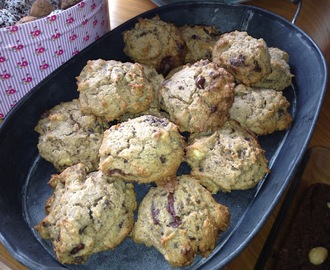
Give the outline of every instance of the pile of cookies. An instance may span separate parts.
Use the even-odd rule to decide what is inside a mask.
[[[52,13],[60,12],[76,4],[82,0],[5,0],[0,2],[0,28],[28,22],[50,15]]]
[[[63,263],[76,264],[85,263],[93,253],[114,248],[129,236],[136,242],[155,247],[172,267],[190,266],[199,253],[205,258],[214,250],[220,234],[227,229],[230,223],[230,209],[215,200],[211,194],[252,188],[269,173],[268,162],[257,137],[289,128],[293,118],[287,110],[290,105],[282,92],[291,82],[292,76],[288,62],[288,54],[277,48],[269,48],[263,39],[256,39],[243,32],[237,31],[221,34],[219,29],[213,26],[187,25],[180,27],[162,20],[157,16],[151,19],[139,19],[134,28],[126,31],[123,35],[125,46],[124,51],[133,61],[124,63],[116,60],[89,60],[76,79],[80,98],[59,104],[44,114],[35,129],[39,134],[38,148],[41,156],[53,164],[60,173],[52,176],[49,183],[55,191],[46,204],[46,216],[35,228],[43,238],[52,240],[57,259]],[[149,186],[149,190],[138,206],[133,184]],[[189,166],[189,172],[179,173],[183,163]],[[138,208],[137,220],[134,220],[134,211]]]

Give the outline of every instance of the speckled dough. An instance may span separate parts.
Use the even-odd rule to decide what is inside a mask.
[[[76,99],[68,102],[64,102],[56,106],[44,114],[39,121],[35,129],[39,134],[38,150],[41,156],[52,163],[58,171],[62,171],[67,167],[71,166],[79,162],[85,163],[91,171],[92,170],[97,169],[99,162],[98,151],[101,144],[104,130],[108,127],[106,122],[102,121],[102,119],[93,115],[82,113],[79,108],[80,108],[78,100]]]
[[[51,239],[57,259],[62,263],[73,264],[81,264],[86,262],[91,255],[97,252],[113,249],[123,241],[129,234],[133,228],[134,220],[134,211],[137,206],[135,193],[132,184],[127,184],[123,181],[118,179],[105,177],[100,171],[92,172],[88,174],[87,169],[81,162],[64,170],[61,174],[52,176],[49,182],[54,191],[52,195],[46,202],[46,216],[35,228],[43,239]]]
[[[255,84],[251,85],[254,87],[261,88],[275,89],[273,90],[281,91],[292,84],[292,80],[293,76],[290,71],[290,67],[288,63],[289,55],[284,51],[278,48],[270,47],[269,52],[271,59],[271,69],[272,69],[271,73]]]
[[[144,115],[127,121],[111,127],[105,131],[103,141],[99,151],[100,155],[100,168],[107,176],[115,176],[130,181],[136,181],[140,183],[144,183],[166,181],[175,176],[180,165],[183,160],[185,144],[184,138],[180,134],[176,125],[164,118],[160,118],[149,115]]]
[[[226,69],[234,75],[237,81],[249,85],[256,83],[262,79],[271,72],[270,56],[268,51],[268,47],[266,43],[262,38],[258,39],[252,37],[245,32],[237,31],[233,31],[222,35],[216,43],[213,49],[212,56],[213,61]]]
[[[179,29],[173,24],[163,21],[156,15],[153,19],[145,19],[139,18],[138,21],[132,29],[125,31],[123,37],[125,45],[124,52],[136,62],[154,67],[155,67],[158,72],[165,75],[172,69],[182,64],[186,53],[186,45]]]
[[[186,25],[178,27],[186,43],[187,47],[187,53],[184,62],[187,63],[193,63],[199,60],[204,59],[212,60],[212,50],[214,45],[220,36],[220,31],[217,27],[213,26],[195,25]]]
[[[235,99],[233,105],[230,110],[230,118],[235,120],[258,135],[266,135],[279,130],[284,130],[289,128],[292,122],[292,117],[288,110],[290,103],[283,94],[282,91],[278,91],[271,89],[260,89],[248,87],[242,84],[240,84],[235,87]]]
[[[105,60],[100,59],[96,60],[89,60],[87,64],[83,69],[77,79],[78,90],[80,94],[79,97],[82,111],[104,117],[107,121],[111,121],[117,119],[126,113],[139,113],[148,109],[154,98],[155,93],[152,84],[146,76],[144,72],[144,67],[137,63],[123,62],[112,60]]]
[[[186,131],[194,133],[204,131],[213,130],[221,126],[227,119],[229,111],[234,99],[234,94],[233,90],[235,85],[233,76],[224,69],[219,67],[214,63],[207,60],[202,60],[190,65],[188,64],[163,83],[163,87],[160,90],[160,102],[161,108],[169,113],[171,120],[179,126],[181,132]]]
[[[198,134],[190,139],[186,152],[187,161],[191,168],[191,175],[199,179],[201,184],[207,188],[210,192],[215,193],[219,191],[229,192],[232,190],[242,190],[254,187],[265,175],[269,171],[267,165],[268,162],[264,155],[264,151],[259,144],[254,134],[243,128],[236,121],[227,121],[220,129],[211,134]]]
[[[178,177],[179,183],[173,191],[169,191],[161,187],[151,188],[140,204],[138,214],[138,219],[135,225],[132,233],[134,241],[138,243],[143,243],[148,246],[154,246],[161,253],[171,266],[178,267],[190,265],[193,261],[195,256],[199,253],[206,258],[214,249],[220,233],[227,229],[230,217],[229,210],[227,207],[216,202],[209,192],[199,184],[197,180],[188,175],[183,175]]]

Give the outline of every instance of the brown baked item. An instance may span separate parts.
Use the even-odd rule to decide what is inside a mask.
[[[258,135],[265,135],[270,134],[276,131],[285,130],[291,126],[293,119],[289,110],[290,102],[287,100],[282,91],[277,91],[273,89],[257,88],[248,87],[242,84],[240,84],[235,87],[235,98],[232,106],[230,109],[230,118],[236,120],[244,127],[249,129]]]
[[[234,100],[234,92],[233,90],[235,85],[233,76],[227,71],[216,64],[207,60],[201,60],[192,64],[188,64],[180,69],[164,82],[159,93],[161,108],[169,114],[171,120],[179,126],[181,132],[185,131],[195,133],[214,130],[220,127],[227,119],[229,114],[229,110]]]
[[[246,32],[242,31],[234,31],[222,34],[219,39],[213,47],[212,56],[213,61],[223,67],[233,74],[237,81],[245,84],[249,86],[258,82],[271,72],[270,56],[266,42],[262,38],[258,39],[251,36]]]
[[[66,102],[62,102],[43,114],[34,129],[39,133],[38,148],[40,156],[53,164],[58,171],[62,171],[66,168],[80,162],[84,163],[90,170],[97,170],[99,161],[98,151],[102,141],[104,131],[108,126],[107,122],[103,119],[92,114],[85,113],[81,112],[79,102],[76,98],[74,100]]]
[[[127,184],[122,180],[105,176],[99,171],[88,173],[85,164],[79,163],[66,169],[60,174],[52,176],[48,184],[54,189],[52,196],[46,201],[46,216],[35,228],[42,238],[48,239],[52,242],[57,259],[62,263],[75,264],[81,264],[86,262],[91,255],[97,252],[113,249],[123,241],[129,234],[133,228],[134,220],[134,211],[137,205],[134,189],[132,184]]]
[[[278,256],[276,256],[276,265],[275,269],[280,270],[292,270],[296,269],[317,270],[326,270],[330,269],[330,256],[328,256],[324,262],[318,265],[315,265],[310,262],[309,255],[310,250],[315,247],[323,247],[329,250],[330,252],[330,185],[319,183],[315,183],[308,188],[304,197],[298,209],[291,225],[288,233],[285,238],[285,242],[279,251]]]
[[[149,115],[144,115],[120,123],[111,127],[105,131],[102,143],[99,150],[100,162],[100,168],[105,175],[117,177],[128,181],[132,181],[142,183],[158,182],[175,177],[178,169],[184,157],[185,139],[179,132],[178,127],[167,119]]]
[[[76,79],[78,87],[81,110],[86,113],[92,113],[98,116],[104,117],[108,121],[112,121],[127,113],[137,114],[148,109],[153,101],[155,94],[153,86],[149,79],[144,72],[144,66],[138,63],[122,62],[114,60],[108,60],[99,59],[95,60],[89,60]]]
[[[148,246],[154,246],[161,253],[171,266],[180,267],[190,265],[193,261],[196,255],[200,253],[203,257],[207,257],[211,253],[215,247],[220,233],[226,230],[229,225],[230,215],[227,207],[216,202],[211,193],[201,186],[197,180],[188,175],[181,175],[175,188],[170,191],[162,187],[152,187],[143,199],[139,207],[138,215],[138,219],[132,232],[133,240],[138,243],[143,243]]]
[[[139,18],[138,21],[133,28],[124,32],[123,37],[125,45],[124,50],[125,53],[136,62],[154,67],[161,74],[165,75],[172,69],[182,64],[183,63],[186,51],[186,45],[180,31],[176,25],[161,20],[159,16],[155,16],[154,18],[148,19]]]
[[[220,191],[230,192],[232,190],[242,190],[254,187],[269,171],[267,166],[268,162],[265,156],[265,152],[261,147],[255,135],[248,130],[240,126],[238,122],[231,120],[224,123],[222,127],[210,134],[197,134],[189,138],[189,143],[186,149],[186,159],[191,168],[191,175],[199,179],[200,183],[213,193]]]

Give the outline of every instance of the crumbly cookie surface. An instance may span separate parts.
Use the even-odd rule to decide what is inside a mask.
[[[175,176],[180,165],[183,160],[185,144],[184,138],[180,134],[176,125],[167,119],[149,115],[143,115],[111,127],[104,132],[104,137],[99,151],[100,157],[100,168],[107,176],[115,176],[130,181],[135,181],[141,183],[164,181]]]
[[[181,132],[186,131],[194,133],[204,131],[213,130],[221,126],[227,119],[229,111],[234,99],[234,94],[233,90],[235,85],[233,76],[224,69],[219,67],[214,63],[207,60],[201,60],[191,65],[188,64],[181,69],[164,82],[160,90],[160,104],[161,108],[168,112],[171,120],[179,126]]]
[[[84,164],[80,163],[66,169],[60,174],[52,176],[49,182],[50,186],[54,189],[53,195],[49,198],[46,204],[46,216],[35,228],[43,239],[51,239],[58,260],[63,263],[72,264],[78,264],[85,263],[91,255],[97,252],[113,249],[123,241],[132,230],[134,222],[134,211],[137,205],[135,193],[132,184],[125,184],[125,182],[119,179],[105,177],[100,171],[87,173],[87,168]]]
[[[210,134],[198,134],[190,139],[186,152],[187,161],[191,168],[191,175],[199,179],[202,185],[206,187],[210,192],[215,193],[219,191],[229,192],[232,190],[242,190],[254,187],[265,175],[269,170],[267,166],[268,162],[264,155],[264,151],[259,144],[256,137],[252,133],[247,130],[242,128],[236,121],[227,121],[220,129]]]
[[[292,84],[292,80],[293,76],[290,70],[290,67],[288,63],[289,55],[284,51],[274,47],[270,47],[269,49],[271,69],[272,69],[271,73],[265,77],[260,81],[252,85],[253,87],[260,88],[264,88],[273,89],[279,91],[283,90]]]
[[[184,40],[178,27],[173,24],[163,21],[157,15],[154,18],[148,19],[139,18],[138,21],[133,28],[124,32],[123,37],[125,45],[124,52],[136,62],[154,67],[161,74],[165,75],[172,69],[182,64],[183,62],[186,51],[186,45]]]
[[[221,33],[219,29],[215,26],[193,25],[186,25],[178,27],[186,43],[187,47],[187,53],[184,62],[187,63],[193,63],[199,60],[203,59],[207,59],[212,61],[212,50],[214,45],[219,38]]]
[[[151,188],[140,204],[138,214],[138,219],[134,227],[132,234],[134,241],[138,243],[143,243],[148,246],[153,246],[162,254],[169,264],[175,267],[187,266],[191,264],[195,256],[200,253],[204,257],[208,256],[215,247],[219,234],[228,228],[230,216],[229,211],[227,207],[216,202],[209,191],[202,187],[197,180],[188,175],[183,175],[178,178],[178,183],[173,191],[169,191],[161,187],[155,187]]]
[[[77,78],[77,82],[79,94],[79,99],[82,111],[104,117],[108,122],[116,119],[126,113],[139,113],[148,109],[154,98],[154,92],[153,85],[145,75],[143,66],[137,63],[132,63],[128,62],[124,63],[119,61],[98,59],[99,60],[89,60]]]
[[[80,162],[86,164],[90,170],[98,169],[99,160],[98,151],[102,141],[104,130],[108,127],[106,122],[102,119],[94,115],[81,112],[79,101],[76,99],[68,102],[64,102],[54,107],[43,115],[34,129],[39,133],[39,138],[37,146],[41,157],[52,163],[58,171],[62,171],[66,168]]]
[[[270,57],[267,44],[263,39],[255,39],[246,32],[240,31],[233,31],[231,32],[222,34],[214,46],[212,53],[212,58],[214,62],[225,68],[234,75],[237,81],[249,85],[256,83],[262,79],[271,72]]]
[[[235,97],[234,102],[230,110],[230,118],[235,120],[258,135],[265,135],[270,134],[276,131],[285,130],[289,128],[293,120],[291,115],[288,110],[290,103],[283,94],[282,91],[278,91],[271,89],[259,89],[246,86],[242,84],[240,84],[235,87]]]

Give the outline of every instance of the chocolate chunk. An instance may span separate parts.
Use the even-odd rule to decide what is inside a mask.
[[[202,76],[198,76],[195,81],[196,85],[199,89],[204,89],[205,87],[205,81],[206,81],[204,77]]]

